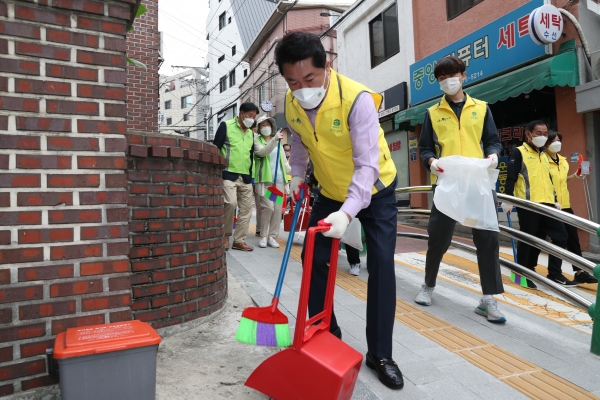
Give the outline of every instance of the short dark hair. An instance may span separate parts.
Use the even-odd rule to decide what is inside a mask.
[[[537,125],[542,125],[548,127],[548,124],[542,120],[532,120],[526,127],[526,131],[530,132],[534,132],[533,131]]]
[[[441,76],[455,75],[457,73],[461,73],[465,72],[466,68],[464,62],[459,58],[455,56],[446,56],[439,61],[436,65],[434,69],[434,75],[437,80]]]
[[[283,38],[277,45],[275,51],[275,62],[279,69],[280,74],[283,75],[283,64],[287,63],[294,64],[304,59],[312,58],[312,63],[315,68],[325,68],[326,60],[326,53],[319,36],[311,33],[295,31],[287,34]]]
[[[548,138],[546,143],[549,144],[553,142],[558,135],[559,141],[563,142],[562,141],[563,137],[561,133],[558,132],[553,130],[548,132]]]
[[[291,148],[291,144],[287,143],[282,146],[285,148],[285,146],[289,146],[287,147]]]
[[[258,113],[259,111],[258,106],[251,102],[245,102],[240,105],[240,112],[244,112],[255,111]]]

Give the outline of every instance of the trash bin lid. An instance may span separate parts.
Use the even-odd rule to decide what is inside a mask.
[[[71,328],[57,335],[54,348],[54,357],[59,359],[77,357],[123,350],[159,344],[161,341],[161,337],[148,323],[136,320],[122,322]]]

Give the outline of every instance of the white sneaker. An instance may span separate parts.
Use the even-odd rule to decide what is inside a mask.
[[[351,264],[350,267],[349,274],[356,276],[359,276],[360,272],[360,267],[361,267],[360,263],[356,264]]]
[[[268,246],[275,248],[279,248],[280,246],[278,242],[272,237],[269,237],[268,240]]]
[[[259,241],[259,247],[262,248],[266,248],[267,246],[267,238],[265,237],[261,237]]]
[[[430,306],[431,305],[432,293],[434,289],[434,287],[429,287],[425,285],[427,284],[422,284],[420,291],[415,300],[416,303],[422,305],[426,306]]]
[[[494,298],[483,300],[481,298],[479,306],[475,308],[475,313],[487,317],[488,321],[494,323],[505,323],[506,319],[504,315],[500,312],[497,305],[497,302]]]

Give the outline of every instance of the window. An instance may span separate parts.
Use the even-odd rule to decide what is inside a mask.
[[[397,12],[397,4],[394,4],[376,17],[369,23],[369,27],[371,47],[371,67],[373,68],[399,52],[399,34]]]
[[[276,93],[276,80],[274,76],[272,79],[271,77],[271,91],[270,96],[271,98],[275,97]]]
[[[219,30],[222,30],[226,25],[226,19],[225,12],[223,12],[219,17]]]
[[[235,68],[234,70],[230,72],[229,77],[229,87],[231,87],[235,86],[236,82],[235,81]]]
[[[236,48],[235,44],[232,48],[232,56],[235,56],[236,54]]]
[[[244,69],[244,74],[243,72],[244,77],[247,77],[248,73],[248,70],[246,69]]]
[[[258,101],[259,105],[264,100],[266,100],[266,92],[265,83],[258,88]]]
[[[232,108],[232,113],[233,117],[237,116],[237,104],[234,104]]]
[[[450,20],[456,17],[474,6],[484,0],[446,0],[447,8],[447,19]]]
[[[231,23],[232,20],[230,16],[228,19],[228,24],[232,24]]]
[[[218,63],[221,63],[223,60],[224,62],[225,56],[223,55],[218,58]]]
[[[227,76],[222,76],[224,77],[221,77],[219,85],[221,93],[227,90]]]
[[[171,109],[172,105],[171,104],[171,100],[167,101],[165,101],[165,109]]]
[[[184,109],[192,106],[193,104],[193,100],[192,95],[188,95],[181,98],[181,108]]]
[[[172,118],[167,118],[167,125],[171,125],[172,123]]]
[[[190,117],[189,114],[184,114],[183,117],[183,121],[189,121]]]

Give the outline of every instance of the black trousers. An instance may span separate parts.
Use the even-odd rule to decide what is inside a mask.
[[[568,237],[566,246],[567,250],[577,255],[582,256],[582,253],[579,240],[577,228],[569,224],[564,224]],[[562,211],[575,215],[571,208],[565,208],[567,209],[562,209]],[[572,265],[574,271],[580,271],[581,268]]]
[[[347,257],[347,260],[350,265],[356,264],[360,264],[359,250],[346,244],[344,244],[345,249]]]
[[[490,295],[499,294],[504,292],[499,262],[499,233],[494,231],[476,229],[472,229],[473,240],[477,251],[477,259],[483,295]],[[450,246],[456,223],[456,221],[439,211],[434,204],[431,211],[428,226],[428,234],[429,236],[425,270],[425,282],[428,287],[435,287],[441,261]]]
[[[539,238],[545,240],[547,236],[551,238],[552,243],[562,248],[566,248],[568,237],[567,231],[563,223],[552,218],[527,210],[521,208],[517,208],[520,230],[524,232]],[[538,257],[540,253],[540,249],[530,246],[525,243],[520,241],[517,246],[517,256],[519,264],[534,271],[538,261]],[[562,259],[549,254],[548,271],[548,275],[554,277],[562,275]],[[549,206],[554,207],[554,204],[545,204]]]
[[[388,187],[372,196],[370,205],[357,214],[365,232],[367,248],[368,290],[366,325],[366,333],[368,350],[375,358],[392,358],[392,338],[396,304],[396,288],[394,256],[396,243],[397,223],[397,212],[395,191],[396,180]],[[317,314],[323,310],[329,266],[328,265],[332,243],[332,239],[318,233],[315,239],[314,257],[308,308],[310,317]],[[319,220],[326,218],[329,214],[340,210],[343,203],[330,199],[320,194],[314,201],[308,227],[316,226]],[[333,313],[330,330],[334,331],[339,327],[336,318]],[[304,249],[301,257],[304,259]]]

